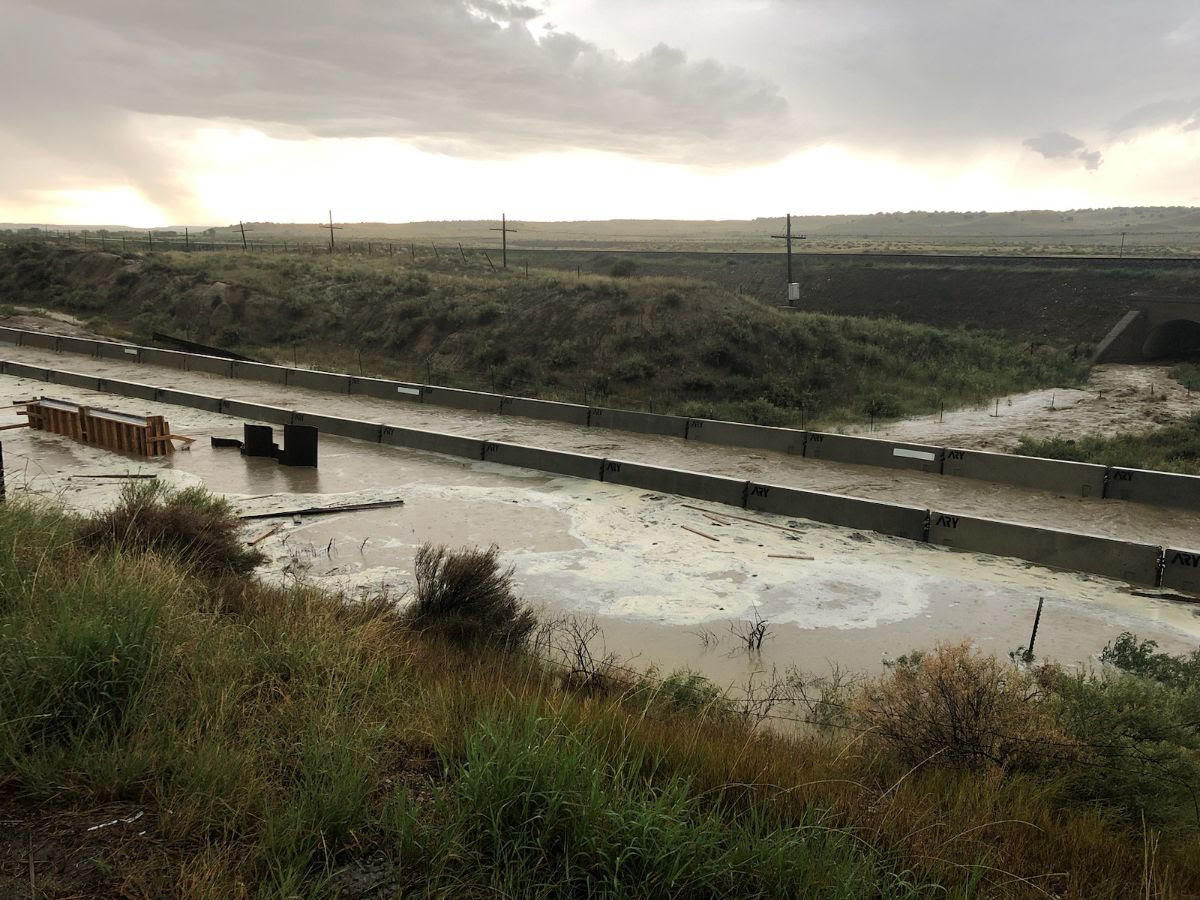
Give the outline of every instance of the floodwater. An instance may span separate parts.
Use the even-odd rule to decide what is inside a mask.
[[[637,489],[323,436],[320,469],[292,469],[209,446],[209,435],[240,437],[242,420],[164,404],[173,432],[199,437],[192,449],[161,460],[137,460],[27,429],[2,434],[10,492],[30,491],[86,510],[113,502],[120,483],[91,475],[148,472],[176,484],[202,483],[231,497],[245,513],[402,498],[400,507],[323,516],[248,522],[247,540],[282,525],[258,545],[271,557],[262,574],[273,579],[305,578],[352,595],[382,591],[398,597],[411,586],[413,553],[425,541],[457,546],[497,544],[524,598],[545,613],[595,617],[605,648],[636,667],[692,668],[736,689],[771,669],[871,671],[912,648],[970,638],[982,649],[1002,654],[1027,642],[1038,597],[1046,598],[1036,649],[1069,665],[1089,665],[1106,642],[1127,629],[1174,652],[1190,650],[1200,638],[1200,605],[1137,593],[1127,585],[1097,577],[1051,571],[1012,559],[957,552],[894,538],[763,514],[721,524],[688,506],[703,507],[721,519],[729,509]],[[757,613],[770,622],[770,634],[757,655],[739,648],[731,630]],[[146,412],[147,402],[55,386],[62,397],[133,413]],[[15,399],[45,392],[45,383],[0,376],[6,398]],[[224,379],[214,386],[191,374],[173,373],[162,383],[185,384],[195,390],[242,386]],[[63,356],[53,360],[65,368],[90,369],[95,361]],[[625,435],[583,431],[580,439],[624,441]],[[521,429],[521,422],[492,420],[498,434]],[[745,458],[743,451],[706,448],[715,457]],[[337,409],[345,415],[357,398],[337,398]],[[139,368],[141,381],[158,381],[157,374]],[[20,420],[5,410],[0,425]],[[396,405],[396,413],[430,411]]]
[[[1023,436],[1072,439],[1091,434],[1110,435],[1164,424],[1200,411],[1200,393],[1193,393],[1171,377],[1171,366],[1109,364],[1093,367],[1086,389],[1046,389],[1005,397],[980,407],[950,410],[942,414],[907,419],[874,427],[845,429],[849,432],[902,441],[934,443],[938,445],[1012,452]]]
[[[1048,492],[906,470],[862,466],[791,456],[770,451],[712,445],[661,436],[645,435],[357,396],[334,395],[300,388],[241,381],[220,376],[8,346],[0,348],[0,358],[223,397],[406,427],[438,431],[660,465],[966,514],[1185,548],[1200,547],[1200,518],[1182,511],[1101,499],[1060,496]],[[905,433],[904,440],[935,440],[934,434]],[[1037,402],[1014,398],[1014,408],[1036,408]],[[975,414],[968,410],[959,414],[965,421]]]

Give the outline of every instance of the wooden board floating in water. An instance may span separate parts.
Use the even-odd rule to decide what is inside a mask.
[[[137,455],[149,458],[172,454],[175,450],[173,441],[193,442],[192,438],[171,434],[169,425],[163,416],[137,416],[44,397],[25,403],[20,413],[28,417],[28,426],[33,429],[46,431],[109,450]]]

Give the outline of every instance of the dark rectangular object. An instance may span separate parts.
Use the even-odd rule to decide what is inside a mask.
[[[318,429],[312,426],[302,425],[284,425],[284,448],[279,457],[279,462],[284,465],[291,466],[318,467]]]
[[[244,438],[242,450],[244,455],[254,457],[274,457],[276,453],[276,446],[273,441],[273,430],[271,426],[248,424],[244,425]]]

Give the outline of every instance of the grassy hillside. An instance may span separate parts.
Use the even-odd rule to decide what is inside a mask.
[[[451,554],[426,565],[416,601],[421,616],[387,598],[353,604],[303,585],[275,589],[253,581],[220,503],[193,491],[180,495],[143,488],[92,521],[19,503],[0,507],[0,865],[0,892],[6,896],[259,897],[818,897],[822,898],[1027,897],[1104,898],[1197,896],[1200,886],[1197,816],[1200,660],[1171,659],[1126,636],[1105,653],[1120,668],[1105,678],[1069,674],[1049,665],[1026,671],[955,646],[906,657],[881,678],[841,686],[791,676],[788,706],[777,695],[742,703],[687,672],[660,680],[583,665],[566,672],[533,656],[541,641],[495,646],[478,627],[481,594],[511,622],[521,611],[488,553]]]
[[[1077,383],[1086,375],[1086,362],[1063,349],[965,328],[950,330],[892,320],[781,311],[708,280],[650,276],[617,277],[539,270],[478,274],[474,261],[441,260],[427,266],[402,258],[235,254],[158,254],[146,258],[52,250],[31,243],[0,252],[0,290],[10,303],[43,306],[82,315],[94,328],[146,341],[155,329],[235,349],[256,357],[480,389],[772,424],[829,423],[924,413],[1036,387]]]

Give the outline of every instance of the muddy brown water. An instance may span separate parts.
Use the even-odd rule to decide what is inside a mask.
[[[385,591],[398,596],[411,586],[412,553],[425,540],[456,546],[498,544],[525,598],[547,612],[595,616],[607,648],[639,667],[656,666],[665,672],[686,665],[733,687],[773,668],[876,670],[883,660],[938,641],[970,639],[985,650],[1003,653],[1026,642],[1039,595],[1047,598],[1037,650],[1069,664],[1087,665],[1108,640],[1127,629],[1180,653],[1200,640],[1200,605],[1138,595],[1129,586],[1097,577],[1052,571],[1011,559],[957,552],[847,529],[755,514],[757,521],[797,525],[793,533],[743,521],[720,527],[676,498],[635,489],[331,437],[322,438],[320,469],[293,469],[208,446],[207,435],[240,436],[241,419],[160,404],[176,432],[202,437],[192,449],[165,460],[134,460],[49,435],[21,430],[3,433],[9,487],[36,492],[87,509],[113,501],[119,485],[82,476],[132,471],[150,472],[177,483],[205,483],[251,512],[400,497],[403,507],[291,521],[260,545],[272,557],[263,574],[272,579],[306,578],[346,592]],[[5,347],[7,358],[212,394],[413,426],[610,455],[870,496],[1070,527],[1100,524],[1113,534],[1199,543],[1194,518],[1124,503],[1075,500],[916,473],[845,466],[672,440],[238,382],[213,376]],[[10,399],[48,392],[132,413],[148,412],[146,402],[4,376],[0,382]],[[757,611],[771,621],[771,633],[759,655],[739,651],[731,630]],[[267,530],[268,521],[247,527],[248,538]],[[719,538],[713,542],[683,529],[684,524]]]

